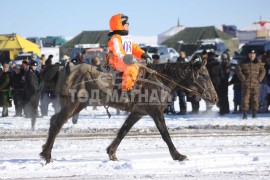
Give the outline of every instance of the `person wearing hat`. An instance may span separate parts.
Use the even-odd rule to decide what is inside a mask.
[[[53,55],[50,54],[48,57],[48,58],[45,62],[45,66],[49,66],[53,64],[52,63]]]
[[[66,61],[67,62],[71,61],[70,60],[70,57],[66,55],[64,55],[62,59]]]
[[[124,60],[125,55],[130,55],[135,56],[138,60],[145,59],[147,64],[152,63],[152,60],[148,54],[137,45],[138,44],[133,43],[132,39],[129,35],[129,25],[128,16],[121,14],[116,14],[111,17],[109,23],[111,32],[109,34],[110,39],[108,43],[108,47],[109,53],[107,53],[108,60],[112,67],[118,71],[122,72],[122,86],[121,88],[122,92],[126,92],[132,90],[137,77],[139,68],[136,62],[131,61],[133,64],[130,63],[130,61],[126,62]],[[125,59],[130,59],[129,57]]]
[[[41,80],[40,79],[40,72],[37,70],[38,64],[36,61],[32,61],[30,64],[30,67],[33,71],[37,77],[38,79],[39,84]]]
[[[11,107],[11,98],[10,91],[11,73],[9,71],[9,64],[4,64],[3,67],[3,72],[0,78],[0,107],[3,107],[2,112],[2,117],[7,117],[8,115],[8,107]]]
[[[206,67],[208,71],[209,75],[215,90],[217,93],[219,100],[220,94],[220,89],[222,73],[221,69],[221,65],[218,61],[215,55],[215,51],[211,51],[207,53],[207,62]],[[206,111],[211,113],[213,105],[210,103],[206,101]],[[217,105],[220,107],[220,104]]]
[[[39,63],[41,67],[41,72],[43,68],[44,68],[46,59],[46,58],[44,54],[42,54],[39,60]]]
[[[61,63],[60,64],[64,66],[66,66],[70,61],[70,57],[66,55],[64,55],[61,59]]]
[[[37,118],[38,114],[37,110],[39,102],[39,85],[38,78],[35,73],[30,66],[30,65],[27,61],[23,61],[22,65],[25,72],[23,79],[24,81],[24,94],[23,98],[24,98],[23,107],[26,117],[30,117],[31,119],[32,130],[34,130],[35,123]],[[32,66],[34,65],[33,63]]]
[[[14,61],[12,61],[10,66],[11,68],[10,67],[11,71],[14,71],[14,69],[17,65],[18,64]]]
[[[76,59],[76,62],[81,63],[83,62],[83,56],[82,52],[79,52],[75,59]]]
[[[42,77],[42,72],[40,76],[40,74],[36,74],[39,79],[39,86],[43,88],[39,88],[42,89],[40,95],[40,108],[41,116],[48,116],[48,111],[49,105],[52,101],[53,107],[55,110],[55,112],[59,111],[55,109],[59,108],[58,107],[57,102],[57,96],[54,89],[53,90],[49,83],[41,82],[40,77],[41,75]],[[53,55],[49,55],[47,60],[45,62],[45,66],[43,66],[43,70],[52,65],[52,61]],[[69,63],[69,57],[66,55],[65,55],[61,58],[60,65],[65,66]]]
[[[177,95],[179,100],[179,104],[180,112],[176,113],[179,115],[186,115],[187,113],[187,107],[186,96],[186,92],[184,90],[180,89],[177,91]],[[177,63],[183,63],[187,62],[186,54],[185,51],[180,51],[179,53],[179,57],[177,59]]]
[[[237,74],[241,82],[242,98],[242,105],[243,119],[247,119],[247,113],[249,109],[249,105],[251,105],[252,110],[252,117],[255,118],[259,107],[258,99],[259,95],[259,85],[265,76],[266,71],[265,73],[264,63],[259,62],[256,57],[256,53],[254,49],[251,49],[248,54],[248,57],[238,65],[237,70]],[[250,103],[251,100],[251,104]]]
[[[12,95],[15,107],[15,117],[21,117],[22,115],[23,105],[24,87],[24,83],[22,77],[24,76],[24,72],[19,65],[18,65],[14,67],[14,71],[13,75],[11,79]]]
[[[229,108],[228,91],[229,82],[229,78],[231,67],[230,60],[229,49],[225,49],[227,50],[223,52],[221,56],[221,65],[222,75],[223,75],[220,80],[221,81],[220,86],[219,104],[220,110],[220,115],[224,115],[230,112]]]

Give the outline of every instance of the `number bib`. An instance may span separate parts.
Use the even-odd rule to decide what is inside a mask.
[[[132,54],[132,40],[131,36],[121,36],[122,40],[122,44],[123,48],[127,55],[128,54]]]

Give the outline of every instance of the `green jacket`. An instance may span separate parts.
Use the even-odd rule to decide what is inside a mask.
[[[265,73],[264,63],[259,62],[256,58],[254,61],[249,60],[251,59],[245,59],[237,68],[237,74],[241,82],[243,88],[248,88],[259,87],[259,83],[262,81],[265,76],[266,71]]]
[[[0,77],[0,107],[11,107],[11,103],[10,96],[9,91],[10,93],[10,84],[11,76],[10,72],[4,72]]]

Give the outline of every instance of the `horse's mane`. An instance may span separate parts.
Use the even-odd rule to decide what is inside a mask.
[[[152,64],[148,66],[149,68],[154,70],[158,72],[159,73],[167,75],[173,78],[183,78],[188,73],[189,67],[191,63],[189,62],[182,63],[178,62],[174,62],[176,63],[157,64]]]

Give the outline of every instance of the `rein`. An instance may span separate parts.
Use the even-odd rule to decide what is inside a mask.
[[[146,66],[142,64],[138,64],[139,66],[144,68],[150,73],[155,74],[160,77],[174,84],[182,89],[183,89],[189,92],[190,93],[200,97],[202,97],[202,93],[200,93],[191,89],[188,88],[177,83],[173,80],[171,80],[169,76],[165,75],[166,74],[158,73],[158,72],[154,70],[149,68]],[[204,90],[205,89],[201,86],[199,84],[195,79],[194,74],[193,67],[192,69],[192,74],[193,82],[197,84],[198,86]]]

